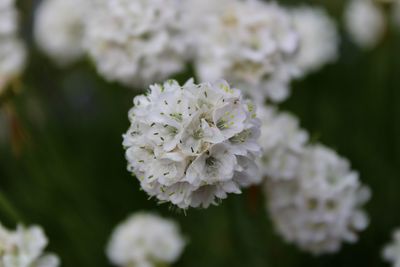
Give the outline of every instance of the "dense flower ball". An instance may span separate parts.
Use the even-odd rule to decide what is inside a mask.
[[[0,0],[0,95],[8,84],[21,73],[25,65],[26,51],[24,46],[17,37],[18,24],[17,17],[17,12],[15,8],[15,0]]]
[[[87,22],[86,47],[98,70],[107,80],[120,82],[130,86],[146,86],[151,83],[163,80],[171,75],[180,71],[185,67],[188,46],[182,30],[183,25],[181,4],[181,0],[139,0],[135,1],[121,0],[97,0],[97,7]]]
[[[43,254],[43,251],[48,242],[43,230],[39,227],[35,226],[27,228],[19,225],[16,231],[10,231],[1,225],[0,226],[0,266],[5,267],[56,267],[60,265],[58,257],[52,254]]]
[[[360,207],[369,199],[370,193],[368,189],[361,185],[356,172],[350,170],[348,161],[340,157],[333,151],[320,145],[305,147],[299,166],[296,177],[289,180],[277,180],[269,179],[266,183],[266,188],[268,199],[268,205],[271,216],[277,230],[284,238],[288,242],[294,243],[304,250],[314,254],[331,253],[336,252],[340,247],[342,242],[355,242],[357,238],[357,232],[365,229],[368,224],[368,218]]]
[[[113,264],[123,267],[127,266],[144,267],[154,267],[172,263],[176,261],[182,253],[185,245],[185,241],[180,232],[178,226],[174,221],[168,220],[156,215],[148,213],[138,213],[133,215],[116,227],[109,242],[107,249],[107,253],[108,257]]]
[[[347,30],[354,42],[361,47],[368,49],[375,47],[382,38],[385,31],[386,24],[385,21],[385,15],[383,11],[374,1],[370,0],[351,0],[348,5],[345,12],[345,22]]]
[[[182,86],[175,81],[169,80],[162,85],[158,84],[151,86],[148,94],[135,97],[134,106],[129,113],[131,127],[124,136],[124,145],[128,162],[128,169],[140,180],[141,186],[150,196],[155,196],[162,202],[170,202],[181,208],[196,207],[201,206],[205,208],[216,203],[216,199],[225,199],[228,193],[240,193],[242,187],[259,182],[259,176],[255,175],[257,168],[254,162],[260,150],[257,140],[259,133],[259,122],[255,117],[254,106],[249,102],[243,100],[240,91],[232,88],[224,81],[213,83],[194,84],[192,79]]]
[[[274,107],[260,107],[257,111],[261,124],[261,135],[259,139],[259,142],[263,151],[260,163],[261,174],[269,179],[293,179],[297,173],[299,162],[299,156],[303,152],[305,144],[308,140],[308,133],[300,128],[297,118],[288,113],[278,112]]]
[[[196,42],[197,55],[195,61],[196,72],[199,79],[206,81],[224,78],[247,91],[244,92],[262,103],[266,98],[273,101],[282,101],[289,96],[289,83],[297,72],[293,59],[298,47],[298,36],[294,30],[290,16],[285,10],[274,3],[266,3],[262,1],[246,1],[233,0],[222,2],[223,6],[201,16],[195,31],[197,37]]]
[[[393,234],[393,242],[385,247],[383,251],[383,258],[387,261],[391,263],[393,267],[400,267],[400,229],[397,229]]]
[[[34,33],[36,41],[40,48],[56,62],[61,65],[69,64],[81,58],[84,53],[83,43],[84,27],[84,20],[87,15],[91,5],[89,3],[94,0],[67,0],[43,0],[40,4],[35,14]]]
[[[338,55],[339,41],[339,35],[335,23],[323,9],[319,8],[303,6],[292,10],[292,14],[294,22],[295,28],[298,32],[300,41],[299,50],[296,56],[295,61],[303,75],[318,70],[328,63],[335,61]]]

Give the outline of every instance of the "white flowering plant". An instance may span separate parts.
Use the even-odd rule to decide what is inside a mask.
[[[388,246],[388,229],[396,229],[400,221],[399,137],[399,92],[399,0],[304,1],[232,0],[0,0],[0,263],[0,267],[54,267],[58,266],[115,267],[293,266],[322,267],[357,266],[380,267],[399,264],[399,234],[396,230]],[[1,225],[18,225],[16,230],[10,230]],[[36,222],[42,226],[28,226]]]

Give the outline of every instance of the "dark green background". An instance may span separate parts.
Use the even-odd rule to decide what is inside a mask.
[[[167,205],[159,205],[140,191],[138,181],[127,172],[121,136],[128,127],[127,113],[137,92],[106,82],[99,78],[90,63],[82,62],[66,69],[57,68],[34,47],[31,35],[33,1],[23,0],[18,3],[22,12],[23,32],[30,49],[29,64],[21,81],[21,92],[7,102],[7,114],[3,108],[1,127],[7,130],[12,140],[0,140],[0,220],[10,227],[14,227],[17,220],[30,224],[39,224],[44,227],[51,241],[49,249],[60,255],[64,267],[98,267],[109,266],[104,255],[104,248],[110,233],[114,226],[132,212],[143,210],[155,211],[178,220],[190,243],[176,266],[202,267],[207,266],[308,266],[344,266],[385,266],[380,257],[381,248],[389,240],[392,229],[400,225],[400,157],[400,33],[392,29],[379,47],[372,51],[361,51],[343,34],[339,61],[302,81],[294,83],[292,97],[280,107],[292,112],[300,118],[303,127],[311,133],[314,141],[323,142],[351,160],[353,167],[360,171],[362,181],[371,187],[374,196],[366,207],[372,221],[368,230],[362,233],[357,244],[344,246],[339,254],[317,258],[298,251],[294,246],[285,244],[274,232],[266,212],[262,192],[255,187],[238,196],[231,196],[219,206],[203,210],[188,210],[186,215]],[[344,1],[313,1],[328,7],[331,14],[336,14],[339,23]],[[190,74],[176,76],[183,82]],[[301,2],[288,1],[297,4]]]

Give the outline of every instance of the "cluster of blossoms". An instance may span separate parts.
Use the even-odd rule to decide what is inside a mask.
[[[267,179],[265,186],[268,198],[268,208],[277,231],[289,242],[294,243],[304,250],[314,254],[331,253],[336,252],[340,247],[342,242],[355,242],[357,238],[357,232],[365,229],[368,224],[368,218],[361,207],[370,197],[369,189],[361,184],[357,173],[350,170],[348,161],[340,157],[333,151],[321,145],[310,145],[305,147],[299,159],[295,176],[290,179]]]
[[[177,224],[173,221],[165,219],[157,215],[146,213],[136,213],[128,218],[128,219],[116,227],[109,242],[107,249],[107,253],[108,257],[113,264],[123,267],[133,266],[138,267],[147,267],[166,266],[176,261],[182,253],[185,245],[185,241],[180,232]]]
[[[393,267],[400,267],[400,229],[397,229],[393,234],[393,242],[385,247],[383,251],[383,258],[387,261],[391,263]]]
[[[109,81],[116,81],[131,87],[143,87],[155,82],[159,82],[183,70],[189,60],[193,61],[196,74],[201,81],[209,81],[223,78],[246,90],[246,94],[261,102],[267,99],[274,102],[280,102],[288,98],[290,82],[295,78],[316,70],[336,58],[338,41],[335,25],[323,11],[315,8],[301,8],[290,11],[274,3],[269,3],[259,0],[244,1],[240,0],[140,0],[136,1],[118,0],[94,0],[82,1],[44,0],[37,11],[35,25],[35,37],[42,50],[60,64],[66,64],[77,60],[86,52],[93,61],[99,73]]]
[[[357,240],[356,232],[365,229],[368,224],[368,218],[360,208],[369,198],[369,190],[360,183],[357,173],[351,170],[348,161],[340,157],[333,151],[321,145],[309,145],[309,134],[300,127],[297,118],[287,113],[282,113],[271,107],[258,108],[258,117],[261,122],[261,130],[260,143],[262,150],[262,156],[258,163],[261,169],[260,173],[266,179],[264,183],[268,209],[272,220],[279,234],[288,242],[295,244],[304,250],[316,254],[328,253],[337,251],[343,241],[352,242]]]
[[[225,81],[210,83],[194,84],[191,79],[182,86],[175,81],[169,80],[162,85],[158,84],[151,86],[148,94],[135,97],[134,105],[129,114],[131,125],[129,130],[124,136],[123,144],[126,149],[126,157],[128,161],[128,169],[140,180],[141,186],[150,196],[155,196],[162,202],[171,202],[181,208],[196,207],[207,207],[218,199],[225,199],[228,193],[240,193],[242,187],[251,185],[260,181],[254,161],[259,154],[260,149],[257,140],[259,133],[259,122],[255,117],[255,108],[250,102],[243,100],[240,91],[232,88]]]
[[[345,18],[344,16],[347,31],[354,42],[361,47],[369,49],[375,47],[379,43],[383,36],[385,32],[386,25],[385,16],[384,10],[377,3],[372,0],[351,0],[348,5],[345,11]]]
[[[142,87],[154,82],[158,82],[167,78],[171,75],[184,69],[186,63],[188,43],[184,37],[183,26],[182,6],[179,0],[139,0],[135,1],[121,0],[98,0],[92,13],[86,23],[85,45],[88,53],[93,60],[100,74],[104,76],[107,80],[120,82],[130,86]]]
[[[302,76],[318,70],[326,64],[337,60],[339,43],[340,38],[335,23],[323,9],[319,8],[303,6],[292,10],[293,25],[299,36],[300,40],[299,49],[294,59],[295,63],[299,68]]]
[[[261,147],[263,151],[259,164],[262,176],[267,177],[270,179],[292,179],[296,175],[299,163],[299,158],[303,151],[304,147],[308,140],[308,133],[305,131],[300,129],[298,119],[291,115],[292,114],[278,112],[275,108],[269,107],[259,107],[257,111],[261,124],[261,134],[259,141]]]
[[[35,226],[27,228],[20,226],[14,231],[10,231],[1,225],[0,226],[0,266],[5,267],[56,267],[60,265],[58,257],[52,254],[44,254],[43,251],[48,242],[43,230],[39,227]]]
[[[15,0],[0,0],[0,93],[3,91],[10,81],[18,76],[21,72],[24,66],[25,62],[26,53],[25,48],[17,36],[18,26],[18,16],[17,12],[15,8]]]
[[[83,42],[84,34],[84,20],[88,14],[92,0],[87,0],[83,1],[79,0],[43,0],[38,8],[35,15],[34,32],[35,39],[41,50],[49,56],[56,62],[61,65],[71,64],[81,58],[84,54]]]
[[[223,7],[215,8],[205,16],[200,18],[196,30],[196,56],[194,61],[196,72],[200,80],[205,81],[215,80],[223,77],[238,86],[246,90],[245,93],[260,101],[267,99],[277,102],[285,100],[289,94],[289,82],[294,78],[298,71],[293,61],[299,44],[299,37],[293,27],[290,13],[274,3],[267,3],[260,1],[248,1],[228,0],[222,1]],[[191,0],[195,2],[202,0]]]

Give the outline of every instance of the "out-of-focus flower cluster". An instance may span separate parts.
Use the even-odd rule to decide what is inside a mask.
[[[239,86],[255,99],[262,101],[267,98],[276,101],[281,101],[287,98],[289,94],[289,84],[297,71],[293,59],[297,49],[299,36],[294,29],[290,16],[286,10],[274,3],[267,3],[259,1],[222,1],[223,7],[215,8],[204,17],[200,15],[197,27],[196,35],[197,55],[195,60],[196,70],[199,78],[203,81],[215,80],[222,77]]]
[[[34,226],[27,228],[23,226],[19,226],[15,231],[11,231],[0,225],[0,266],[5,267],[56,267],[60,265],[58,257],[53,254],[44,253],[43,250],[47,245],[48,241],[42,229],[38,226]]]
[[[67,0],[43,0],[35,13],[35,26],[34,30],[36,41],[42,51],[46,52],[51,58],[59,64],[62,65],[70,64],[79,59],[84,55],[83,41],[84,35],[84,20],[88,14],[91,7],[90,3],[96,0]]]
[[[154,82],[162,81],[177,72],[182,71],[185,65],[187,50],[188,46],[183,35],[183,23],[182,19],[183,11],[179,0],[140,0],[136,1],[118,0],[99,0],[93,13],[87,21],[86,44],[87,51],[95,63],[99,72],[107,79],[113,81],[118,81],[131,86],[146,86]]]
[[[386,246],[385,247],[383,251],[383,258],[388,262],[392,263],[392,267],[400,267],[400,229],[396,229],[393,234],[393,239],[391,243]]]
[[[140,181],[142,187],[150,196],[154,196],[161,201],[171,202],[181,208],[194,207],[207,207],[218,199],[225,199],[228,193],[240,193],[241,187],[259,182],[259,176],[253,175],[257,170],[254,161],[260,149],[257,140],[259,133],[259,123],[255,116],[254,106],[250,102],[243,100],[240,91],[231,87],[225,82],[194,84],[192,80],[181,86],[174,79],[164,83],[151,86],[148,94],[135,97],[134,106],[129,113],[131,127],[124,136],[124,143],[129,171],[135,174]]]
[[[340,39],[335,22],[329,16],[324,9],[313,7],[302,6],[294,9],[292,11],[293,24],[296,31],[299,35],[299,49],[295,57],[295,63],[301,71],[301,75],[306,75],[311,72],[317,71],[325,65],[336,60],[338,56],[338,48]]]
[[[297,119],[291,114],[279,112],[273,108],[259,108],[259,115],[262,125],[260,143],[263,150],[263,155],[259,164],[262,174],[265,178],[265,190],[267,198],[267,206],[276,229],[287,241],[296,244],[302,249],[316,254],[336,252],[343,241],[354,242],[357,238],[357,232],[365,229],[368,224],[368,218],[360,208],[369,198],[369,190],[360,183],[357,172],[351,170],[348,161],[340,157],[333,151],[321,145],[310,145],[308,139],[308,133],[300,128]]]
[[[107,256],[113,264],[123,267],[131,266],[140,267],[149,267],[166,266],[176,261],[182,253],[186,242],[179,230],[178,226],[174,221],[165,219],[157,215],[142,212],[133,215],[116,227],[112,235],[107,248]]]
[[[133,1],[119,0],[65,1],[59,0],[44,0],[37,13],[35,35],[40,47],[58,62],[65,63],[73,61],[83,54],[83,47],[93,61],[99,73],[109,81],[116,81],[132,87],[145,87],[155,82],[160,82],[174,74],[184,71],[187,63],[192,62],[199,81],[211,81],[223,78],[228,80],[244,90],[246,94],[261,102],[267,99],[274,102],[281,102],[290,95],[290,82],[295,78],[316,70],[337,57],[338,39],[335,25],[324,11],[314,8],[304,7],[291,11],[274,3],[270,3],[258,0],[247,1],[235,0],[210,1],[200,0],[167,0]]]
[[[357,173],[350,170],[348,161],[340,157],[333,151],[323,146],[316,145],[306,147],[299,159],[294,176],[290,179],[267,179],[265,186],[268,197],[268,207],[273,221],[278,232],[289,242],[296,244],[302,249],[315,254],[330,253],[338,251],[342,242],[355,242],[357,238],[357,232],[364,230],[368,224],[368,219],[361,207],[369,198],[369,190],[360,183]]]
[[[347,29],[354,42],[358,45],[362,47],[369,48],[376,46],[383,36],[386,27],[385,22],[385,15],[383,10],[372,0],[353,0],[349,2],[345,12],[345,21]]]
[[[0,94],[10,82],[20,74],[25,64],[26,51],[24,46],[19,39],[17,35],[18,29],[18,16],[14,0],[0,0]]]
[[[391,27],[392,25],[400,29],[400,1],[398,0],[379,1],[369,0],[352,0],[348,2],[345,11],[345,20],[346,28],[352,40],[361,47],[367,49],[371,49],[375,47],[380,43]]]

